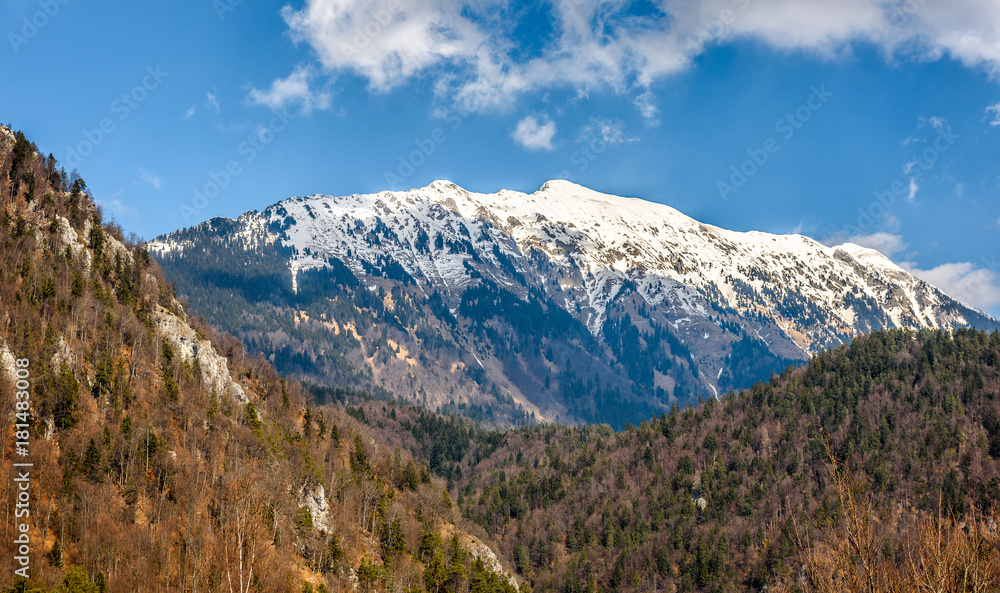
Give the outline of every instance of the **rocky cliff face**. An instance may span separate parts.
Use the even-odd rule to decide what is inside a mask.
[[[507,395],[519,410],[544,418],[608,419],[598,408],[620,402],[638,405],[637,415],[746,386],[822,350],[879,327],[998,327],[996,320],[964,306],[872,251],[850,244],[830,248],[804,236],[735,232],[702,224],[665,205],[601,194],[568,182],[553,181],[532,194],[506,191],[478,195],[445,181],[411,191],[335,197],[293,198],[235,220],[219,219],[157,239],[148,247],[181,281],[182,291],[213,319],[268,354],[297,353],[310,364],[299,364],[321,382],[331,374],[327,347],[312,351],[295,332],[304,325],[321,335],[350,331],[362,354],[351,358],[349,340],[330,341],[372,383],[432,405],[485,403],[461,379],[449,380],[458,370],[473,377],[498,402]],[[320,307],[322,299],[347,300],[370,312],[373,306],[331,291],[333,286],[361,287],[378,293],[382,311],[411,308],[414,319],[398,319],[398,332],[370,334],[364,326]],[[242,295],[251,306],[271,303],[254,328],[242,322],[230,325],[212,311],[209,277]],[[274,287],[247,291],[237,285],[265,274]],[[384,344],[392,352],[383,361],[373,352]],[[582,391],[589,401],[581,405],[566,401]],[[437,374],[417,368],[429,360]]]
[[[231,377],[226,359],[218,354],[211,342],[203,337],[199,337],[197,331],[174,313],[158,305],[153,314],[154,324],[159,335],[169,343],[182,360],[190,364],[199,371],[201,382],[219,397],[228,397],[243,405],[249,402],[241,385]]]

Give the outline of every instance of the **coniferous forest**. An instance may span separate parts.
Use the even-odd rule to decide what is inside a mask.
[[[7,591],[283,591],[539,591],[987,591],[1000,589],[1000,559],[995,506],[1000,496],[1000,334],[972,330],[875,332],[738,392],[623,426],[542,424],[506,430],[400,403],[389,391],[303,383],[188,312],[140,241],[103,218],[82,177],[64,171],[20,133],[0,141],[0,300],[3,304],[0,359],[30,361],[32,460],[30,581],[15,579],[11,568],[0,576]],[[17,486],[12,464],[19,397],[9,367],[0,382],[4,452],[0,548],[7,559],[15,556]],[[189,326],[201,349],[217,352],[244,398],[231,391],[166,328],[165,319]],[[636,346],[624,321],[609,329],[622,353]],[[753,360],[753,343],[746,343],[740,355]]]

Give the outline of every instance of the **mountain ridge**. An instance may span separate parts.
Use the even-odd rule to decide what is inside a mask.
[[[464,293],[483,284],[493,286],[524,302],[551,302],[582,324],[599,343],[581,357],[605,360],[607,368],[588,378],[596,384],[613,384],[621,398],[648,401],[656,409],[744,387],[820,351],[875,329],[900,327],[917,328],[1000,327],[995,319],[964,305],[896,265],[879,253],[851,244],[830,247],[804,236],[732,231],[700,222],[667,205],[596,192],[567,181],[549,181],[531,195],[506,189],[493,194],[474,193],[442,179],[418,189],[336,197],[319,194],[291,198],[234,219],[214,219],[151,241],[149,250],[177,274],[198,277],[199,269],[184,271],[184,251],[233,241],[248,249],[280,250],[292,294],[299,293],[300,278],[342,265],[369,289],[400,287],[419,304],[440,293],[451,315],[458,314]],[[471,353],[460,362],[484,368],[492,382],[534,413],[579,415],[561,407],[560,395],[538,404],[560,365],[546,371],[517,351],[515,369],[485,333],[476,345],[462,334],[455,342]],[[736,349],[769,354],[774,359],[749,373],[743,369],[751,362],[732,355]],[[649,351],[647,368],[621,371],[630,364],[628,348]],[[622,315],[628,318],[615,332],[634,333],[631,346],[613,344],[623,336],[604,336]],[[668,332],[677,348],[645,343],[652,333],[663,338]],[[475,326],[474,320],[465,317],[459,327]],[[537,339],[540,347],[551,341],[551,336]],[[483,363],[493,358],[499,370]]]

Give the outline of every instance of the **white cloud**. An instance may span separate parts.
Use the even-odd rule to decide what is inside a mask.
[[[535,116],[527,116],[518,123],[512,135],[515,141],[530,150],[553,150],[552,139],[556,132],[556,124],[543,115],[541,123]]]
[[[876,250],[889,258],[903,251],[908,246],[903,240],[902,236],[886,232],[877,232],[866,235],[855,235],[847,238],[846,241],[852,243],[868,248]],[[837,241],[838,244],[844,241]]]
[[[912,274],[938,288],[953,298],[984,311],[1000,306],[1000,275],[994,270],[979,267],[969,262],[947,263],[928,270],[922,270],[911,262],[902,262],[901,266]]]
[[[627,12],[633,3],[616,0],[552,0],[552,30],[532,39],[533,51],[520,53],[515,34],[519,12],[510,0],[307,0],[299,11],[287,6],[281,12],[295,41],[310,46],[329,75],[348,70],[365,78],[373,90],[383,93],[419,76],[431,76],[440,95],[450,97],[468,111],[508,106],[510,98],[526,91],[569,86],[583,92],[600,87],[622,93],[640,92],[636,105],[647,118],[655,119],[655,105],[641,92],[654,81],[687,69],[695,57],[711,45],[739,40],[758,41],[775,48],[801,50],[832,57],[848,53],[854,43],[870,43],[879,47],[887,58],[937,59],[945,55],[1000,77],[1000,2],[989,0],[890,0],[652,0],[658,10],[641,17]],[[273,87],[269,95],[258,91],[261,101],[274,94],[276,103],[283,95]],[[310,96],[299,81],[299,97]]]
[[[988,123],[992,126],[1000,126],[1000,102],[996,103],[996,104],[988,106],[985,110],[988,117],[992,117],[991,118]]]
[[[192,104],[187,110],[184,115],[184,119],[190,119],[196,112],[196,107]]]
[[[301,113],[308,114],[314,109],[325,110],[331,106],[331,95],[325,91],[318,91],[312,88],[312,80],[314,76],[311,68],[299,65],[287,78],[274,80],[268,90],[263,90],[252,88],[247,99],[251,105],[265,106],[273,110],[285,110],[291,105],[298,104]]]

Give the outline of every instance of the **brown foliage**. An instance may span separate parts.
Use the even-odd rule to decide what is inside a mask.
[[[818,536],[812,539],[797,528],[805,572],[801,580],[806,590],[821,593],[838,593],[844,591],[879,593],[924,592],[933,593],[956,593],[996,591],[1000,586],[1000,539],[994,510],[982,515],[973,510],[962,521],[941,512],[931,515],[901,505],[879,504],[866,490],[862,482],[839,464],[828,447],[831,461],[831,477],[839,499],[842,516],[839,525],[818,530]]]

